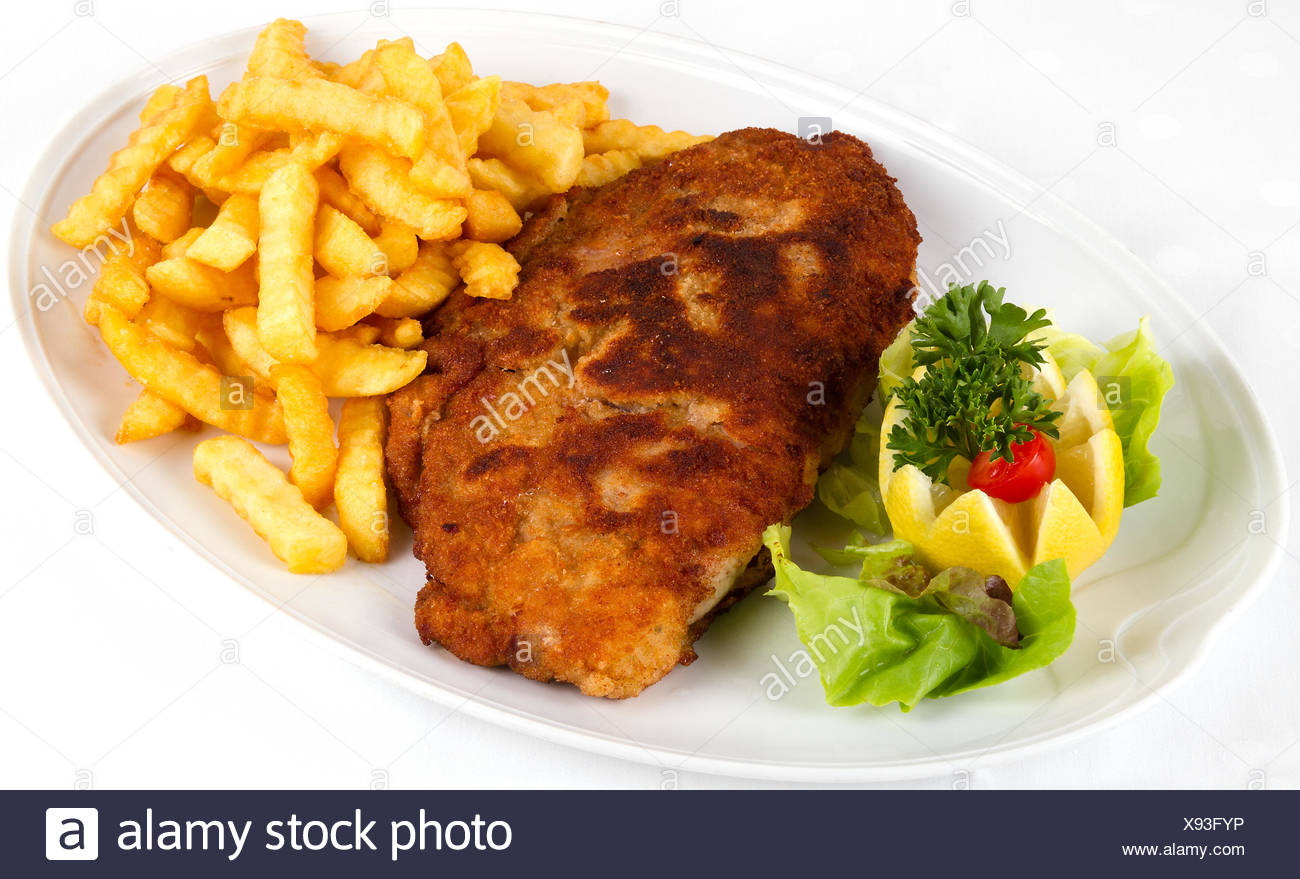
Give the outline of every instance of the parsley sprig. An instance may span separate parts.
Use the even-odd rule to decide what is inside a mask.
[[[1029,334],[1051,323],[1040,308],[1031,315],[1018,306],[1003,302],[1004,289],[982,282],[977,286],[953,287],[915,320],[911,341],[914,364],[929,367],[919,380],[908,377],[893,391],[907,415],[890,430],[887,447],[894,451],[895,469],[911,463],[936,482],[947,482],[948,468],[958,455],[972,461],[982,451],[992,452],[992,457],[1012,461],[1011,445],[1031,440],[1031,428],[1056,439],[1060,433],[1055,423],[1060,416],[1032,386],[1024,367],[1043,364],[1043,344],[1028,340]]]

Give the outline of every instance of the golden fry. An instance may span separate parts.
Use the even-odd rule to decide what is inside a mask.
[[[401,350],[371,343],[381,335],[378,327],[360,324],[335,333],[322,332],[317,334],[318,358],[306,364],[317,376],[327,397],[348,397],[382,395],[401,387],[423,371],[427,361],[427,352]],[[231,309],[223,316],[225,330],[235,351],[258,376],[274,386],[276,361],[258,342],[254,326],[254,309]]]
[[[307,28],[299,21],[281,18],[271,23],[258,35],[248,61],[248,73],[255,76],[269,76],[287,79],[310,79],[322,76],[321,72],[314,66],[305,49],[305,39]]]
[[[316,218],[313,247],[316,261],[335,278],[356,278],[386,275],[388,271],[387,254],[367,235],[362,227],[338,210],[328,205],[320,205]]]
[[[390,393],[408,383],[423,371],[427,361],[427,354],[424,350],[412,351],[397,349],[329,334],[320,334],[319,357],[309,365],[320,379],[326,395],[332,397],[350,397],[373,396]]]
[[[420,320],[413,318],[388,318],[376,315],[371,315],[366,318],[366,322],[375,326],[380,330],[379,340],[383,345],[396,348],[409,349],[416,347],[424,341],[423,331]]]
[[[328,404],[319,380],[307,367],[291,364],[277,364],[272,371],[277,397],[282,407],[292,462],[288,480],[297,485],[306,501],[318,509],[328,503],[333,488],[338,451],[334,443],[334,425],[329,415]]]
[[[165,434],[182,427],[186,424],[187,414],[184,409],[145,388],[124,412],[114,439],[118,445],[151,438]]]
[[[507,240],[517,234],[522,227],[522,219],[512,205],[507,197],[496,191],[475,189],[466,201],[467,216],[464,226],[464,237],[479,241],[499,243]]]
[[[278,401],[255,392],[245,408],[238,408],[231,403],[244,404],[244,400],[232,401],[229,387],[216,369],[200,362],[193,355],[169,345],[142,327],[128,321],[122,313],[111,307],[102,307],[99,328],[106,344],[128,373],[147,388],[205,422],[224,430],[259,441],[274,444],[284,443],[286,438],[283,416]]]
[[[633,170],[642,167],[642,161],[634,150],[613,150],[608,152],[591,154],[585,157],[576,184],[585,187],[598,187],[621,177]]]
[[[105,304],[115,307],[130,319],[134,319],[146,304],[149,296],[148,284],[145,278],[145,270],[161,256],[158,242],[136,229],[131,229],[131,245],[129,250],[120,248],[114,251],[105,262],[86,301],[83,313],[87,324],[98,325],[100,307]]]
[[[137,198],[132,208],[132,217],[137,227],[143,232],[153,238],[164,243],[172,242],[190,228],[194,198],[193,189],[187,181],[171,172],[160,169]]]
[[[386,428],[384,399],[372,396],[345,400],[339,423],[339,452],[338,467],[334,485],[334,497],[339,516],[339,523],[354,554],[362,561],[376,563],[386,561],[389,545],[388,511],[384,464],[384,447]]]
[[[658,126],[652,125],[639,126],[626,119],[613,119],[582,132],[583,147],[586,154],[605,153],[616,150],[632,150],[643,162],[658,160],[671,153],[692,145],[712,140],[710,135],[693,135],[683,131],[666,132]]]
[[[522,212],[534,209],[551,194],[546,187],[526,173],[517,170],[507,165],[499,159],[488,159],[472,158],[467,162],[474,189],[496,191],[503,195],[518,212]]]
[[[262,346],[257,337],[257,309],[253,307],[229,309],[222,316],[222,327],[229,343],[235,354],[257,378],[273,388],[272,370],[277,362]]]
[[[177,100],[181,95],[183,90],[176,85],[164,83],[157,88],[147,100],[138,117],[140,125],[148,125],[159,115],[175,104]]]
[[[429,61],[440,84],[442,94],[446,95],[469,84],[473,78],[472,66],[468,57],[459,43],[453,42],[448,45],[443,53]]]
[[[471,241],[458,241],[449,246],[454,265],[466,285],[466,294],[476,297],[498,299],[509,299],[517,283],[520,266],[513,256],[497,244]]]
[[[534,177],[550,192],[563,192],[573,185],[581,168],[584,153],[583,134],[576,126],[564,123],[553,112],[533,110],[523,102],[503,99],[489,129],[480,136],[478,146],[481,155],[502,160],[507,165]]]
[[[346,180],[332,167],[321,167],[315,173],[319,187],[321,202],[338,210],[356,223],[370,236],[378,235],[381,227],[379,219],[365,204],[363,200],[349,189]]]
[[[387,271],[390,274],[399,273],[410,267],[417,258],[419,242],[413,230],[401,222],[384,220],[380,234],[374,238],[373,243],[385,255]]]
[[[259,230],[258,199],[250,195],[237,194],[230,197],[222,204],[213,223],[199,234],[186,250],[185,256],[192,260],[225,272],[230,272],[243,265],[256,250]]]
[[[424,147],[424,120],[419,110],[404,102],[370,96],[348,86],[323,79],[301,81],[255,76],[232,83],[221,96],[217,107],[223,118],[260,128],[307,132],[328,131],[360,140],[391,153],[411,159],[417,158]]]
[[[347,539],[343,532],[305,501],[300,491],[254,447],[237,437],[221,436],[200,442],[194,453],[194,475],[199,482],[213,488],[217,495],[228,502],[268,543],[273,553],[284,562],[292,573],[326,573],[340,568],[346,561]]]
[[[241,266],[233,272],[224,272],[184,256],[159,261],[146,270],[146,277],[153,291],[179,304],[201,312],[219,312],[230,308],[256,304],[258,300],[258,286],[251,263]]]
[[[390,293],[394,283],[392,279],[386,276],[369,278],[346,278],[324,277],[317,279],[315,287],[316,298],[315,309],[315,318],[318,329],[326,331],[336,331],[346,329],[372,313]]]
[[[445,104],[460,145],[462,154],[468,159],[477,152],[479,137],[489,129],[499,108],[501,83],[498,77],[492,76],[476,80],[450,93],[446,92]]]
[[[532,110],[554,110],[577,103],[581,112],[577,124],[585,129],[610,119],[607,104],[609,90],[598,82],[591,81],[552,84],[543,86],[536,86],[525,83],[508,81],[501,84],[501,92],[503,99],[524,101]]]
[[[191,169],[192,174],[206,186],[213,186],[222,178],[239,167],[257,150],[270,139],[269,132],[227,121],[220,126],[215,147],[198,158]]]
[[[351,187],[375,213],[400,221],[413,229],[420,238],[428,240],[448,239],[457,236],[466,214],[464,206],[456,201],[432,198],[415,188],[409,180],[410,162],[387,154],[373,147],[359,144],[345,146],[340,153],[340,169]]]
[[[390,292],[375,310],[380,316],[391,318],[416,317],[431,311],[447,297],[460,281],[446,244],[437,242],[427,242],[421,246],[417,259],[413,265],[394,279]]]
[[[192,352],[195,347],[197,334],[204,324],[204,315],[165,296],[151,296],[144,304],[135,318],[134,322],[167,344],[184,352]]]
[[[463,197],[469,194],[470,184],[465,168],[465,158],[444,102],[439,81],[428,64],[406,45],[394,43],[378,49],[375,58],[389,93],[419,109],[424,114],[425,142],[423,151],[414,161],[411,172],[412,181],[428,194],[443,198]]]
[[[228,338],[221,323],[214,321],[203,325],[196,334],[196,341],[211,362],[225,376],[241,378],[251,378],[256,376],[256,371],[238,355]]]
[[[342,136],[333,132],[322,132],[317,134],[303,136],[290,146],[253,153],[245,163],[215,183],[217,188],[228,192],[258,195],[272,173],[289,164],[298,164],[313,172],[337,155],[344,141]]]
[[[313,231],[318,199],[317,184],[310,171],[301,165],[292,163],[276,171],[269,177],[259,197],[259,262],[260,282],[258,295],[257,332],[260,342],[273,357],[289,362],[308,362],[316,356],[314,315]]]
[[[173,151],[187,140],[199,125],[210,106],[206,77],[200,76],[190,81],[171,107],[157,115],[152,122],[137,130],[131,135],[126,146],[114,153],[110,159],[107,171],[95,181],[89,194],[74,202],[65,218],[56,223],[51,230],[56,237],[76,247],[88,247],[108,229],[122,220],[136,195]]]

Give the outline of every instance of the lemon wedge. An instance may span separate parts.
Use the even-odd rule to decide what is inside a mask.
[[[1051,440],[1056,456],[1056,477],[1033,498],[1014,505],[969,488],[966,479],[971,463],[958,457],[949,470],[949,485],[935,483],[912,464],[894,470],[893,452],[882,442],[879,470],[881,494],[896,537],[912,542],[919,557],[934,570],[960,565],[1003,577],[1014,588],[1032,565],[1058,558],[1064,559],[1071,579],[1102,557],[1118,532],[1124,497],[1124,470],[1121,443],[1092,373],[1082,370],[1067,383],[1052,356],[1044,351],[1045,362],[1032,375],[1033,387],[1061,411],[1059,440]],[[884,412],[881,436],[885,438],[905,413],[894,398]],[[924,367],[913,373],[919,379]]]

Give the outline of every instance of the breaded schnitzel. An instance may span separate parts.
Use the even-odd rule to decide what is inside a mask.
[[[523,268],[513,301],[475,300],[458,291],[430,320],[428,373],[390,397],[389,469],[429,578],[414,608],[419,635],[478,665],[506,665],[532,679],[569,681],[589,695],[628,698],[695,657],[692,645],[717,610],[771,575],[759,537],[767,524],[787,521],[811,500],[818,471],[843,447],[874,383],[878,355],[911,316],[911,275],[920,239],[913,216],[891,178],[862,141],[834,132],[817,145],[771,129],[743,129],[682,151],[600,188],[555,196],[509,245]]]

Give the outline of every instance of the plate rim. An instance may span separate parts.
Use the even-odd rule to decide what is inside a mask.
[[[25,266],[39,223],[26,219],[27,205],[47,202],[38,193],[79,157],[54,149],[60,142],[80,142],[121,112],[123,93],[140,94],[157,85],[157,71],[144,66],[134,74],[112,82],[64,121],[30,170],[14,211],[7,254],[11,305],[30,364],[65,421],[98,464],[121,484],[125,493],[168,534],[245,589],[301,624],[312,638],[346,660],[452,710],[561,745],[645,764],[678,760],[672,768],[729,777],[817,783],[894,781],[936,776],[971,754],[985,766],[1042,752],[1103,731],[1150,707],[1161,691],[1174,685],[1204,663],[1227,620],[1257,599],[1280,566],[1283,548],[1276,544],[1250,556],[1244,585],[1214,593],[1239,592],[1239,596],[1209,628],[1185,662],[1163,671],[1146,693],[1101,717],[1088,716],[1028,740],[883,764],[770,761],[701,755],[608,734],[532,714],[521,708],[476,701],[478,692],[423,677],[334,632],[260,588],[171,521],[101,449],[99,439],[76,413],[58,381],[38,337],[27,291]],[[1006,196],[1008,185],[1033,199],[1024,213],[1041,214],[1033,205],[1042,204],[1068,224],[1065,234],[1092,253],[1104,247],[1109,259],[1138,274],[1142,285],[1160,289],[1161,301],[1194,318],[1189,305],[1124,243],[1049,190],[1041,189],[1021,172],[933,124],[840,84],[730,47],[722,57],[762,86],[764,80],[822,100],[850,104],[914,146],[947,142],[948,155],[927,150],[947,164],[960,153],[962,171]],[[686,57],[706,68],[726,71],[717,61],[721,51],[708,42],[577,17],[508,10],[419,8],[399,10],[403,16],[439,16],[439,26],[454,31],[454,17],[469,17],[475,26],[515,31],[526,29],[599,43],[601,36],[627,40],[621,51],[658,59]],[[1285,484],[1285,469],[1276,435],[1258,398],[1213,328],[1204,327],[1199,334],[1213,345],[1200,359],[1227,363],[1229,370],[1214,372],[1220,383],[1226,380],[1240,410],[1264,428],[1255,437],[1262,455],[1255,466],[1262,479]],[[189,75],[231,57],[209,49],[242,40],[249,45],[261,26],[226,31],[167,52],[161,64],[189,57],[204,57],[201,65],[176,64]],[[305,24],[324,27],[356,13],[336,12],[302,17]],[[1290,497],[1278,500],[1281,533],[1290,527]],[[1169,620],[1167,631],[1191,611]]]

